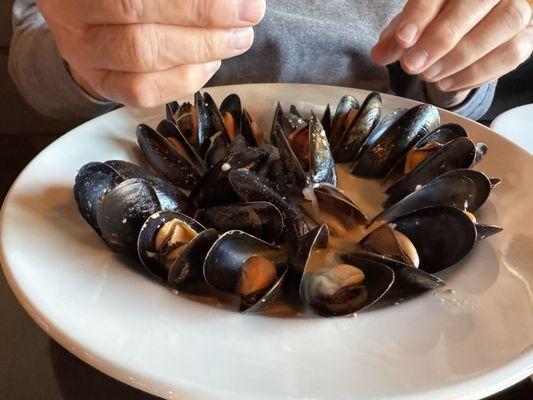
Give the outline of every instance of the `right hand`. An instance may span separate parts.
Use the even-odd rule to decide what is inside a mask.
[[[266,0],[36,0],[36,4],[47,22],[62,56],[67,62],[74,78],[81,87],[94,96],[137,107],[150,107],[192,94],[202,88],[221,65],[221,60],[242,54],[251,47],[253,40],[253,26],[263,18]]]

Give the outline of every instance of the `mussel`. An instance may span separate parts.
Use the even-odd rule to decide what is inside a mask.
[[[301,251],[307,252],[298,259],[303,263],[302,274],[299,291],[302,301],[321,314],[326,315],[346,315],[355,313],[369,307],[375,303],[387,292],[394,282],[394,272],[384,264],[365,259],[347,261],[335,252],[328,249],[328,228],[324,224],[305,237],[311,243],[302,247]]]
[[[202,275],[203,262],[208,250],[218,237],[218,233],[213,229],[206,229],[192,218],[180,213],[166,211],[154,213],[146,220],[139,233],[137,241],[137,250],[139,258],[144,266],[151,272],[174,286],[178,285],[188,280],[201,277]]]
[[[284,252],[279,248],[241,231],[235,230],[223,234],[213,245],[206,256],[203,269],[205,281],[214,288],[224,292],[238,295],[241,300],[241,311],[256,312],[269,307],[278,297],[287,272],[286,258]]]

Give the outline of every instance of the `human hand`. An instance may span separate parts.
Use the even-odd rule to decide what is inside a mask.
[[[142,107],[150,107],[194,93],[202,87],[220,67],[221,60],[242,54],[251,47],[253,40],[253,26],[262,19],[265,9],[265,0],[183,0],[170,2],[166,0],[37,0],[36,4],[47,22],[62,56],[67,62],[75,81],[90,94],[124,104]]]
[[[529,58],[533,50],[533,39],[532,0],[409,0],[400,14],[394,18],[382,34],[371,55],[372,60],[377,64],[384,65],[400,60],[403,69],[409,74],[418,75],[426,82],[436,82],[436,87],[442,91],[469,90],[496,79],[514,69]]]

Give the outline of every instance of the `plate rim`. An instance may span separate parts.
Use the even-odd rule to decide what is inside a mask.
[[[68,135],[75,134],[94,122],[106,119],[111,115],[125,114],[139,109],[128,107],[122,107],[87,121],[66,132],[43,149],[26,165],[13,182],[3,201],[0,211],[0,264],[8,285],[18,301],[35,323],[53,339],[75,356],[100,371],[125,384],[156,396],[165,396],[156,387],[166,386],[166,383],[159,382],[155,376],[144,376],[154,385],[148,385],[128,379],[134,372],[128,372],[127,368],[109,357],[97,355],[95,351],[77,342],[75,337],[62,330],[54,324],[24,292],[12,273],[13,269],[9,266],[7,252],[2,242],[5,232],[4,221],[7,207],[22,177],[40,157],[52,147],[60,144]],[[398,395],[393,398],[397,400],[418,399],[427,399],[430,395],[433,400],[449,399],[451,393],[457,394],[453,399],[464,400],[481,399],[505,389],[533,374],[533,345],[520,356],[506,364],[474,377],[460,382],[414,394]],[[178,397],[184,396],[191,399],[218,398],[216,399],[236,398],[234,393],[230,394],[231,397],[198,385],[192,385],[188,382],[180,382],[180,393],[174,392]],[[254,86],[261,87],[268,86],[272,87],[299,86],[311,87],[316,86],[369,93],[369,90],[350,87],[308,84],[276,83],[253,83],[249,84],[213,86],[202,89],[203,92],[218,88],[233,88],[237,92],[240,88]],[[533,155],[491,128],[469,119],[458,116],[502,139],[529,158],[533,160]],[[408,102],[415,105],[421,102],[386,93],[379,93],[386,98],[393,98],[404,103]],[[440,115],[457,115],[450,111],[438,108]],[[162,105],[141,111],[145,113],[160,110]],[[474,386],[478,388],[475,394],[470,393]],[[488,381],[497,382],[490,385]]]

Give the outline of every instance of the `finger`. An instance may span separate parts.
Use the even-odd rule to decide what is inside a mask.
[[[149,72],[165,70],[179,65],[194,64],[229,58],[243,53],[251,47],[253,40],[254,33],[252,28],[216,29],[192,28],[168,25],[150,24],[134,24],[130,25],[113,25],[91,29],[81,40],[58,43],[62,53],[69,63],[77,66],[83,65],[98,69],[127,72]],[[81,49],[76,44],[81,42],[90,44]]]
[[[187,96],[201,89],[220,67],[220,60],[208,63],[179,66],[165,71],[145,73],[114,72],[112,71],[91,73],[89,79],[94,82],[92,85],[96,92],[106,98],[125,105],[146,108],[162,104],[178,98]]]
[[[399,16],[399,23],[397,28],[394,33],[395,38],[398,44],[404,48],[408,48],[415,44],[425,29],[438,14],[447,0],[412,0],[407,3]]]
[[[379,65],[386,65],[396,61],[400,58],[403,53],[403,49],[399,47],[394,37],[394,32],[399,22],[398,16],[392,20],[388,26],[382,33],[378,41],[371,51],[370,57],[373,62]]]
[[[526,28],[531,18],[531,8],[526,0],[505,0],[498,4],[481,23],[477,26],[464,37],[451,52],[435,63],[423,73],[422,77],[424,80],[432,82],[440,80],[464,69],[486,55],[493,50],[511,39],[519,32]]]
[[[498,3],[498,0],[451,0],[444,5],[442,10],[439,14],[426,28],[417,43],[405,53],[401,60],[402,66],[407,73],[412,74],[418,74],[422,72],[454,48],[459,41],[468,32]]]
[[[54,8],[56,13],[62,13],[67,17],[79,18],[86,23],[92,25],[140,23],[155,23],[202,27],[239,27],[255,25],[262,19],[265,11],[265,0],[181,0],[177,1],[159,0],[81,0],[73,1],[53,0],[46,0],[39,3],[51,3],[43,6],[50,8]]]
[[[484,83],[489,82],[513,70],[530,57],[533,50],[533,29],[528,29],[521,32],[511,40],[500,46],[478,61],[461,71],[438,82],[437,87],[443,91],[452,91],[468,89],[477,87]]]

